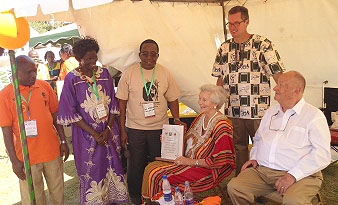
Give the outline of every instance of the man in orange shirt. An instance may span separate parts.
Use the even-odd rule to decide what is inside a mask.
[[[58,102],[57,97],[49,84],[41,80],[36,80],[37,70],[33,60],[27,56],[18,56],[16,60],[18,71],[18,77],[22,103],[30,162],[36,201],[37,204],[47,204],[44,192],[43,174],[46,180],[52,204],[64,204],[64,196],[63,167],[62,158],[64,155],[64,161],[68,159],[69,151],[63,128],[63,127],[57,124],[56,121],[58,106]],[[12,164],[13,171],[19,179],[22,204],[30,204],[29,194],[24,169],[22,149],[20,138],[20,132],[16,107],[14,89],[12,83],[0,91],[0,125],[2,129],[6,148]],[[59,134],[60,140],[58,139]]]

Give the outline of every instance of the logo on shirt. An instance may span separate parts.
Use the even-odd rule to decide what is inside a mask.
[[[143,89],[143,97],[144,101],[157,101],[159,100],[159,96],[158,91],[159,84],[158,80],[154,80],[154,82],[153,82],[149,96],[147,96],[146,90],[144,86]],[[146,83],[147,89],[149,89],[151,84],[150,80],[149,82]]]

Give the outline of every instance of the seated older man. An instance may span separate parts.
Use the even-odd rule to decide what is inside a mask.
[[[311,204],[311,200],[316,194],[320,188],[323,180],[321,172],[330,162],[330,134],[326,119],[320,110],[305,102],[303,95],[306,83],[304,78],[299,72],[291,71],[281,75],[275,88],[275,98],[279,103],[279,105],[272,106],[265,114],[255,135],[254,140],[254,145],[250,154],[250,160],[246,162],[243,166],[240,174],[229,182],[228,187],[228,192],[233,204],[249,204],[253,203],[256,197],[265,195],[277,190],[283,197],[283,204]]]

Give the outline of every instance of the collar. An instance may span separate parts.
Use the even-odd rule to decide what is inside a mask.
[[[299,115],[300,115],[302,109],[305,104],[305,102],[304,98],[301,98],[295,106],[290,109],[286,110],[286,112],[284,113],[291,112],[287,110],[293,110],[295,114],[296,112],[298,116]],[[280,104],[278,107],[277,113],[279,112],[283,113],[282,107]]]
[[[25,86],[19,85],[20,92],[21,90],[30,89],[39,88],[40,87],[38,83],[38,80],[36,80],[35,84],[34,84],[31,86]]]

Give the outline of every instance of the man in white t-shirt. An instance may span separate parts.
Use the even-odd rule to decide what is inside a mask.
[[[160,137],[163,124],[168,124],[168,114],[167,116],[168,104],[172,113],[175,124],[183,124],[179,118],[178,96],[180,96],[180,92],[174,79],[168,69],[156,63],[159,56],[159,47],[155,41],[148,39],[141,43],[139,56],[142,61],[131,66],[123,73],[118,85],[118,90],[116,96],[119,100],[121,113],[120,115],[121,139],[123,146],[129,143],[130,156],[129,158],[127,176],[129,193],[133,204],[141,204],[141,193],[142,181],[144,169],[148,162],[153,161],[157,157],[161,155],[161,146]]]

